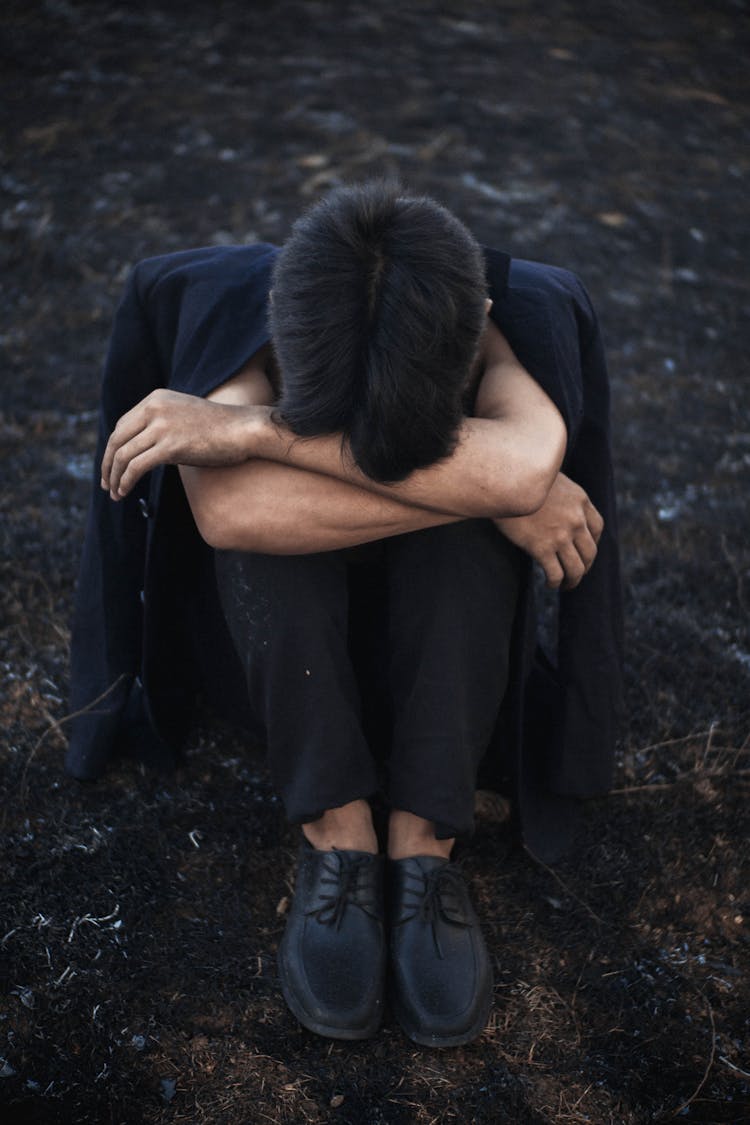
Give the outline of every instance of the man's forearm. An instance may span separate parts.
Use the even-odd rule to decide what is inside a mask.
[[[409,506],[463,518],[498,518],[527,515],[541,508],[559,471],[565,449],[566,428],[559,410],[532,377],[514,361],[492,362],[485,370],[476,394],[475,417],[464,419],[457,431],[454,452],[432,465],[412,471],[405,480],[389,486],[363,475],[339,434],[301,439],[274,420],[271,386],[260,371],[241,372],[207,401],[167,389],[155,390],[119,420],[109,440],[102,464],[102,484],[116,501],[129,493],[144,474],[162,463],[192,466],[227,466],[253,460],[274,462],[328,477]]]
[[[487,518],[527,514],[541,506],[556,475],[556,452],[549,452],[557,437],[543,422],[537,427],[508,424],[496,419],[465,418],[459,429],[456,447],[450,456],[426,468],[413,471],[404,481],[391,485],[376,482],[362,473],[338,435],[300,439],[273,420],[269,411],[255,431],[253,449],[255,456],[346,482],[370,493],[408,505],[463,518]]]
[[[341,549],[404,533],[458,521],[461,517],[408,505],[328,476],[277,463],[255,459],[239,465],[223,468],[202,468],[182,466],[180,472],[198,528],[205,540],[215,548],[278,554],[303,554]]]

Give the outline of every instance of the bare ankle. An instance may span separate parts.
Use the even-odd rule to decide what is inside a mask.
[[[434,822],[425,819],[404,810],[393,810],[389,818],[388,835],[388,856],[393,859],[402,859],[417,855],[429,855],[449,859],[455,839],[436,839]]]
[[[302,830],[309,843],[318,850],[330,851],[334,848],[370,852],[376,855],[379,849],[369,803],[363,799],[358,799],[341,806],[327,810],[319,819],[302,824]]]

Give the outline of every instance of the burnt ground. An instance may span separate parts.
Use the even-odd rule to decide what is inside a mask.
[[[3,828],[0,1039],[0,1119],[10,1122],[344,1122],[363,1123],[750,1121],[748,780],[750,776],[750,542],[746,512],[750,454],[747,336],[748,11],[745,3],[633,2],[334,2],[127,4],[15,1],[2,6],[0,217],[3,472],[0,487]],[[195,730],[180,772],[166,778],[123,763],[92,787],[62,774],[69,614],[83,524],[99,374],[113,308],[130,264],[148,254],[223,241],[282,240],[298,210],[329,184],[385,171],[444,200],[487,242],[582,274],[599,308],[610,350],[627,601],[629,702],[614,795],[591,806],[577,853],[553,870],[533,864],[500,825],[485,821],[464,857],[486,923],[497,979],[494,1021],[477,1044],[436,1054],[410,1045],[389,1018],[376,1041],[357,1045],[325,1042],[301,1030],[282,1004],[274,964],[296,844],[269,789],[260,753],[205,723]]]

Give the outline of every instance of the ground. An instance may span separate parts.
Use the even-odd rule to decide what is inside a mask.
[[[750,457],[747,325],[748,13],[745,2],[426,2],[391,5],[386,0],[112,4],[72,0],[10,0],[2,11],[1,335],[0,630],[4,861],[0,870],[0,1115],[11,1123],[467,1123],[750,1121],[748,780],[750,776],[750,540],[746,513]],[[474,1045],[438,1053],[414,1047],[389,1017],[377,1040],[355,1045],[326,1042],[303,1031],[282,1004],[275,968],[296,844],[271,793],[259,751],[208,724],[195,728],[180,772],[164,777],[123,762],[96,785],[83,786],[62,774],[70,608],[86,506],[99,374],[113,309],[131,263],[150,254],[210,243],[283,239],[299,209],[330,184],[385,171],[444,200],[489,244],[572,268],[584,278],[600,313],[609,348],[626,593],[628,705],[613,796],[591,806],[577,852],[552,870],[534,863],[501,825],[485,819],[463,857],[486,928],[497,976],[492,1025]]]

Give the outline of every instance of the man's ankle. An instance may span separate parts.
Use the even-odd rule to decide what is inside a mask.
[[[328,810],[317,820],[304,823],[302,827],[303,834],[310,844],[318,850],[329,851],[333,849],[354,850],[377,854],[379,850],[378,842],[373,823],[369,803],[363,799],[358,799],[342,806]]]
[[[388,857],[395,860],[408,858],[418,855],[428,855],[449,859],[455,839],[436,839],[434,822],[425,819],[404,810],[393,810],[390,815],[388,829]]]

